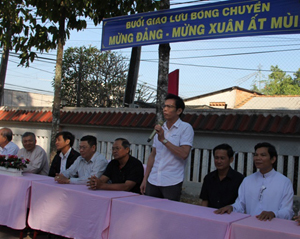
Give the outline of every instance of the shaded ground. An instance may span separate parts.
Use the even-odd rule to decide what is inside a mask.
[[[16,239],[20,238],[20,230],[15,230],[8,227],[2,226],[0,226],[0,239]],[[23,232],[23,238],[26,239],[32,239],[33,237],[33,232],[29,232],[25,230]],[[47,239],[48,237],[47,233],[40,232],[37,238],[40,239]]]
[[[182,196],[180,201],[186,203],[197,205],[200,205],[201,201],[201,199],[193,197],[186,196]]]

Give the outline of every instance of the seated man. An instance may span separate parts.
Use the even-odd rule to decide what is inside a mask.
[[[13,136],[11,129],[7,128],[4,128],[0,129],[0,155],[17,155],[19,148],[16,144],[11,141]]]
[[[222,144],[217,146],[213,149],[213,153],[216,170],[212,172],[205,176],[201,191],[200,198],[202,199],[201,206],[206,206],[214,208],[220,208],[230,204],[234,203],[238,195],[238,189],[244,177],[242,174],[232,169],[229,164],[233,162],[233,157],[234,153],[231,147],[227,144]]]
[[[24,148],[20,149],[17,155],[19,157],[20,157],[31,160],[29,164],[27,164],[27,168],[23,168],[23,172],[31,173],[44,175],[48,175],[49,169],[49,165],[47,155],[44,149],[42,148],[38,145],[36,145],[36,137],[34,133],[32,132],[25,132],[22,136],[22,143]]]
[[[239,188],[238,197],[233,205],[229,205],[215,211],[215,213],[220,214],[228,213],[229,214],[233,211],[249,214],[256,217],[262,221],[271,220],[275,217],[285,219],[291,219],[293,215],[293,198],[294,194],[291,181],[286,177],[280,173],[274,170],[273,165],[277,159],[277,153],[275,147],[268,143],[260,143],[255,146],[254,163],[256,168],[260,170],[245,178]]]
[[[90,178],[87,184],[88,187],[93,190],[98,189],[108,190],[129,191],[139,193],[140,191],[140,186],[143,179],[144,169],[142,163],[137,159],[133,157],[129,154],[130,150],[130,144],[127,139],[121,138],[117,138],[113,144],[112,151],[114,159],[111,160],[102,176],[98,178],[94,176]]]
[[[100,177],[103,173],[106,168],[108,162],[103,155],[96,151],[97,141],[96,137],[88,135],[81,138],[79,147],[81,156],[79,156],[71,166],[67,170],[63,171],[59,174],[56,174],[55,181],[62,184],[86,184],[88,179],[89,178],[94,175]]]
[[[56,140],[55,144],[57,151],[57,153],[53,159],[50,169],[49,174],[49,176],[53,177],[58,173],[64,171],[69,168],[80,155],[81,154],[72,148],[75,139],[74,135],[67,131],[63,131],[56,134]]]

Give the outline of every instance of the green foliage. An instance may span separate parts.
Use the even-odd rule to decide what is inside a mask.
[[[34,21],[32,24],[30,21],[32,18],[31,11],[27,8],[24,7],[22,0],[2,0],[0,4],[0,47],[6,47],[11,50],[17,41],[24,42],[28,39],[29,31],[30,27],[34,27]]]
[[[292,76],[288,75],[277,66],[271,66],[271,69],[272,73],[268,76],[268,80],[265,83],[265,85],[263,89],[258,89],[254,84],[252,90],[268,95],[300,95],[300,67],[296,73],[294,73],[294,79]]]
[[[83,47],[77,48],[68,48],[64,53],[62,69],[62,75],[61,98],[66,101],[66,106],[100,107],[119,107],[123,105],[123,101],[127,78],[128,64],[125,62],[126,58],[116,53],[113,53],[109,51],[102,53],[95,47]],[[77,99],[79,99],[80,104],[78,104]]]

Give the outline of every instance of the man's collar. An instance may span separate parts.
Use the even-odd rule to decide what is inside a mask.
[[[90,162],[94,162],[95,160],[95,156],[96,158],[97,151],[95,151],[93,155],[89,161],[88,161],[81,156],[81,159],[88,163]]]
[[[68,151],[67,151],[65,155],[61,152],[60,152],[59,156],[62,158],[65,156],[67,158],[69,155],[72,149],[71,146]]]
[[[270,177],[276,172],[274,168],[272,168],[272,170],[264,174],[263,174],[260,172],[259,172],[261,176],[265,178]]]
[[[231,179],[233,176],[233,168],[232,170],[231,166],[229,166],[229,169],[225,178],[227,178],[227,177]],[[215,170],[213,176],[214,177],[219,178],[218,171],[219,170]]]
[[[172,125],[170,129],[174,127],[178,128],[180,124],[182,121],[179,117],[176,122]],[[168,128],[167,125],[167,121],[164,122],[164,127],[167,128]]]

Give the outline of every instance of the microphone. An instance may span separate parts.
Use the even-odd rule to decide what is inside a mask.
[[[147,141],[148,142],[150,142],[154,137],[156,133],[156,132],[155,128],[149,137]],[[164,122],[163,121],[161,121],[159,122],[157,123],[162,126]]]

